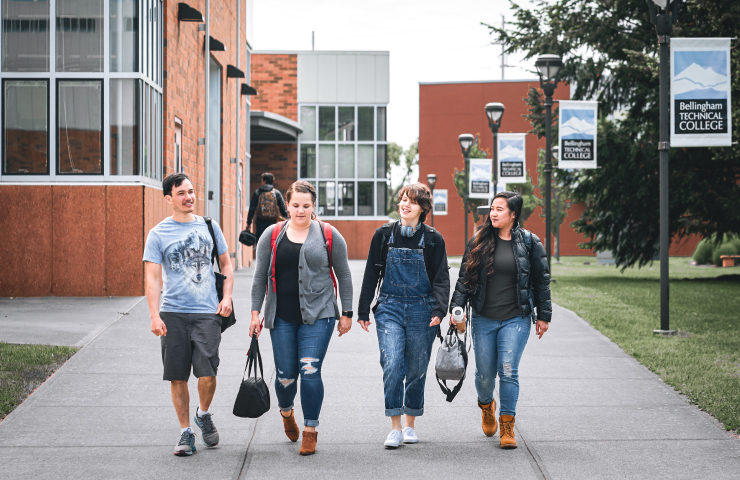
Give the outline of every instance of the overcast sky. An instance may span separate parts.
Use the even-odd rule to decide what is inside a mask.
[[[388,139],[406,148],[418,138],[418,82],[482,80],[501,80],[501,46],[490,44],[489,30],[479,22],[501,24],[501,13],[512,19],[508,0],[372,0],[254,0],[254,50],[311,50],[311,32],[315,30],[315,50],[384,50],[390,52],[390,102],[388,106]],[[533,61],[520,66],[520,58],[508,57],[507,64],[517,66],[506,68],[505,79],[537,78],[533,71]],[[523,0],[516,3],[525,5],[530,2]]]

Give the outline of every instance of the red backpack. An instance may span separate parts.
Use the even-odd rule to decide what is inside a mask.
[[[335,298],[337,295],[337,283],[333,269],[332,256],[333,234],[332,229],[330,224],[320,221],[319,222],[320,226],[327,250],[328,253],[329,267],[335,293]],[[272,231],[271,238],[272,263],[271,278],[273,282],[273,292],[276,292],[275,271],[276,241],[279,234],[287,222],[283,221],[277,223]]]

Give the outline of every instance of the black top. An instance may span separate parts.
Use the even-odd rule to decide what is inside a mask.
[[[432,292],[436,300],[432,315],[442,318],[446,316],[450,289],[449,270],[444,239],[440,233],[435,230],[433,238],[425,237],[424,259],[429,281],[432,286]],[[369,320],[371,304],[374,298],[379,278],[380,270],[382,242],[382,226],[375,231],[371,242],[359,300],[358,313],[358,320]],[[418,249],[422,234],[427,228],[420,228],[411,238],[402,236],[396,222],[392,226],[394,234],[394,248],[401,248]],[[390,238],[390,230],[386,241]]]
[[[247,225],[250,226],[254,218],[259,201],[259,197],[261,193],[269,191],[274,191],[275,197],[276,195],[277,204],[280,214],[286,219],[288,216],[286,205],[283,197],[281,193],[278,189],[274,189],[273,185],[265,184],[256,189],[251,198],[247,221]],[[268,221],[274,223],[276,222]]]
[[[292,242],[286,234],[278,244],[276,253],[275,264],[275,276],[277,300],[276,312],[276,316],[286,321],[299,324],[303,323],[300,309],[299,294],[299,257],[302,244]]]
[[[484,317],[495,320],[506,320],[520,315],[519,304],[517,296],[517,268],[513,248],[512,241],[498,238],[494,254],[494,272],[488,280],[483,308],[480,313]]]

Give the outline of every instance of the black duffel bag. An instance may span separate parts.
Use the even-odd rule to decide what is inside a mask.
[[[243,377],[233,410],[233,415],[244,418],[258,418],[270,409],[270,398],[268,388],[263,377],[263,366],[256,333],[252,338],[245,370],[246,379]],[[259,376],[257,376],[257,363],[259,363]],[[254,377],[252,374],[252,368],[254,368]]]
[[[239,237],[239,241],[246,246],[254,246],[257,241],[256,235],[250,232],[247,228],[240,233]]]

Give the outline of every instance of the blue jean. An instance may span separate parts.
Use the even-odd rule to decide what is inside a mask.
[[[507,320],[492,320],[473,313],[472,320],[472,334],[476,365],[475,384],[479,402],[485,405],[491,403],[495,386],[495,379],[498,374],[500,393],[500,415],[515,415],[519,392],[519,384],[518,369],[521,357],[529,336],[531,328],[530,318],[518,316]]]
[[[411,302],[391,298],[383,301],[379,306],[375,315],[380,351],[380,362],[383,369],[385,416],[397,416],[405,413],[414,416],[423,416],[425,380],[437,326],[430,327],[433,300],[418,302]]]
[[[324,395],[324,389],[321,374],[321,368],[335,325],[335,317],[317,319],[313,325],[291,323],[276,317],[273,329],[269,330],[276,370],[275,390],[280,410],[284,412],[292,411],[297,390],[297,381],[299,374],[301,381],[301,402],[305,427],[315,427],[319,425],[319,417]]]

